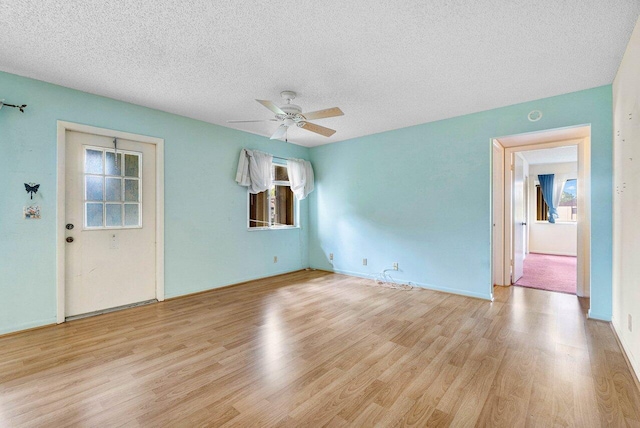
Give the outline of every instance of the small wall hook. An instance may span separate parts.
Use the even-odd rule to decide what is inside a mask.
[[[21,105],[17,105],[9,104],[4,102],[4,99],[0,99],[0,110],[4,106],[15,108],[19,109],[20,112],[24,113],[24,109],[28,106],[25,104]]]

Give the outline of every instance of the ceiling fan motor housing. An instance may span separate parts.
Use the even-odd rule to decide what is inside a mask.
[[[281,114],[276,115],[276,119],[283,121],[285,126],[291,126],[305,120],[304,116],[301,115],[302,110],[300,106],[293,104],[286,104],[280,107],[283,112],[287,113],[283,115]]]

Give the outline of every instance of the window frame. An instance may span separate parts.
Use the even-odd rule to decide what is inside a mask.
[[[293,194],[293,213],[294,225],[272,225],[256,227],[251,227],[251,194],[247,189],[246,220],[247,231],[283,230],[292,229],[300,229],[299,206],[299,201]],[[290,181],[286,181],[272,180],[272,187],[279,186],[284,186],[291,187]],[[287,163],[274,159],[272,162],[272,169],[278,166],[287,168]],[[271,216],[268,216],[269,224],[271,221]]]

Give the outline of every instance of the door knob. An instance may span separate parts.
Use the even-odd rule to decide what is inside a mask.
[[[74,241],[73,237],[67,237],[66,240],[67,243],[72,243]]]
[[[65,226],[67,230],[72,230],[74,227],[74,225],[70,223],[69,224],[65,224],[67,225]]]
[[[520,223],[524,226],[528,223],[525,222]]]

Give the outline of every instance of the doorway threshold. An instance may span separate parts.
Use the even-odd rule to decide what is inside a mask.
[[[152,299],[148,300],[120,306],[91,312],[67,317],[65,317],[65,321],[71,321],[90,317],[123,310],[135,307],[148,305],[159,301],[156,299]]]

